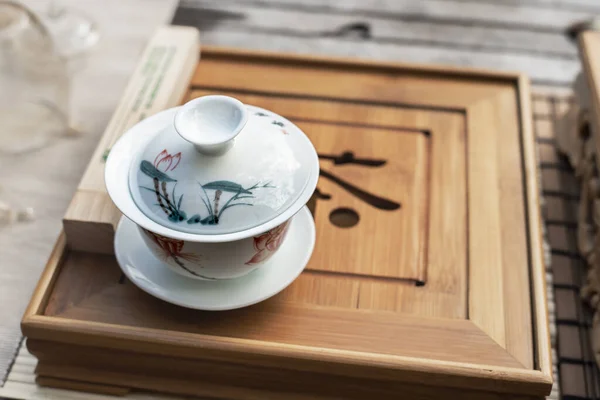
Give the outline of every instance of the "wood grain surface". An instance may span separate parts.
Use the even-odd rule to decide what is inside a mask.
[[[263,398],[307,399],[311,398],[326,399],[342,399],[395,398],[391,393],[403,392],[415,399],[434,399],[443,396],[457,396],[468,399],[533,399],[537,397],[507,395],[482,391],[474,392],[466,392],[451,388],[436,388],[408,383],[394,382],[379,382],[375,380],[354,379],[350,382],[341,377],[331,377],[325,382],[317,374],[301,372],[297,372],[291,381],[280,368],[256,368],[250,371],[234,364],[180,360],[167,357],[143,356],[126,351],[117,353],[100,349],[87,347],[60,346],[49,348],[49,343],[35,342],[30,346],[42,361],[37,371],[43,376],[50,376],[59,380],[65,377],[70,377],[86,382],[95,382],[99,383],[116,382],[139,388],[154,388],[163,392],[188,395],[204,395],[220,398],[248,399]],[[60,353],[64,354],[69,353],[61,363],[52,363]],[[266,381],[264,375],[269,377]]]
[[[336,165],[322,156],[319,191],[331,198],[317,198],[312,206],[320,242],[306,271],[285,292],[252,307],[221,313],[206,313],[173,306],[147,295],[123,279],[113,257],[58,249],[22,322],[32,352],[42,358],[43,375],[58,379],[67,377],[57,372],[61,362],[71,375],[66,359],[48,350],[49,343],[134,352],[131,357],[149,357],[148,367],[158,366],[164,356],[196,362],[232,363],[242,368],[280,368],[281,377],[307,373],[386,382],[380,394],[392,395],[403,383],[425,383],[430,386],[540,397],[550,391],[551,376],[543,285],[543,265],[540,254],[539,215],[530,209],[537,206],[536,176],[530,168],[535,161],[530,124],[527,82],[518,75],[324,58],[275,55],[206,47],[192,79],[187,99],[214,92],[232,95],[285,116],[305,130],[321,155],[336,155],[351,151],[358,158],[385,160],[384,166]],[[333,212],[342,207],[351,209],[360,215],[356,226],[341,228],[332,224]],[[386,210],[356,194],[356,188],[399,204],[399,209]],[[123,387],[123,381],[102,372],[92,382]],[[323,389],[313,388],[316,395],[330,395]],[[268,386],[268,380],[257,379],[254,384]],[[155,387],[145,379],[140,385]]]

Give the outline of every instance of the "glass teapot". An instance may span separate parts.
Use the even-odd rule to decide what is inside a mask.
[[[83,49],[82,43],[89,46],[98,38],[95,29],[84,29],[83,36],[77,37],[82,31],[81,21],[74,20],[71,14],[59,14],[49,15],[43,18],[20,3],[8,0],[0,0],[0,153],[18,154],[40,148],[56,137],[62,136],[72,131],[69,121],[70,66],[68,61],[73,55],[75,47],[79,46],[79,50]]]

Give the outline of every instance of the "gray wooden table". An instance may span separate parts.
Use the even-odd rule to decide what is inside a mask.
[[[59,2],[87,14],[97,22],[101,31],[101,40],[90,56],[86,69],[74,78],[72,89],[72,114],[84,133],[80,138],[60,140],[39,152],[17,157],[0,157],[0,199],[12,203],[36,208],[37,218],[34,222],[0,228],[0,385],[18,347],[20,339],[19,321],[61,226],[61,219],[99,137],[112,113],[145,43],[155,28],[176,18],[176,22],[200,26],[202,43],[270,50],[437,64],[464,65],[525,72],[531,77],[537,90],[566,92],[580,67],[576,48],[563,34],[569,25],[600,13],[600,0],[244,0],[184,0],[176,12],[177,0],[63,0]],[[46,0],[25,0],[26,4],[38,9],[46,4]]]
[[[78,138],[59,140],[41,151],[21,156],[0,156],[0,171],[5,171],[0,176],[0,199],[14,205],[34,207],[37,217],[34,222],[0,226],[0,385],[13,358],[21,336],[19,326],[20,320],[31,294],[61,227],[61,219],[97,143],[116,105],[146,42],[156,27],[169,22],[176,5],[176,0],[101,0],[67,0],[60,3],[86,14],[96,21],[101,31],[102,38],[91,54],[86,67],[73,79],[71,106],[74,119],[84,133]],[[30,0],[25,3],[35,9],[42,9],[49,3],[45,0]]]

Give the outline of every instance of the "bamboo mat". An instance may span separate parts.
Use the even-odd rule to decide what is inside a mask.
[[[551,317],[554,358],[560,391],[564,399],[600,399],[600,373],[594,359],[590,341],[592,315],[590,311],[582,302],[579,294],[585,278],[586,267],[578,252],[576,240],[577,214],[580,189],[568,161],[557,152],[555,139],[561,120],[573,99],[569,97],[534,96],[534,127],[538,143],[544,216],[548,246],[548,265],[547,276]]]

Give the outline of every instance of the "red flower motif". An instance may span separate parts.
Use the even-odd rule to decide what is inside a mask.
[[[162,255],[165,261],[172,260],[177,265],[192,275],[207,279],[214,279],[200,274],[187,266],[183,261],[187,261],[197,265],[201,262],[201,256],[196,254],[188,253],[182,253],[184,245],[184,241],[170,238],[159,235],[145,229],[142,229],[154,243],[162,251]],[[202,268],[201,264],[199,268]]]
[[[289,227],[289,220],[284,223],[254,238],[254,248],[256,249],[257,253],[248,261],[244,264],[251,265],[256,264],[268,260],[280,246],[285,237]]]
[[[163,151],[158,154],[154,161],[154,166],[160,171],[165,172],[174,170],[177,167],[181,160],[181,152],[174,154],[176,155],[170,155],[165,148]]]
[[[184,241],[170,238],[155,234],[155,233],[145,230],[148,235],[158,247],[164,251],[166,257],[173,256],[180,256],[184,245]]]

